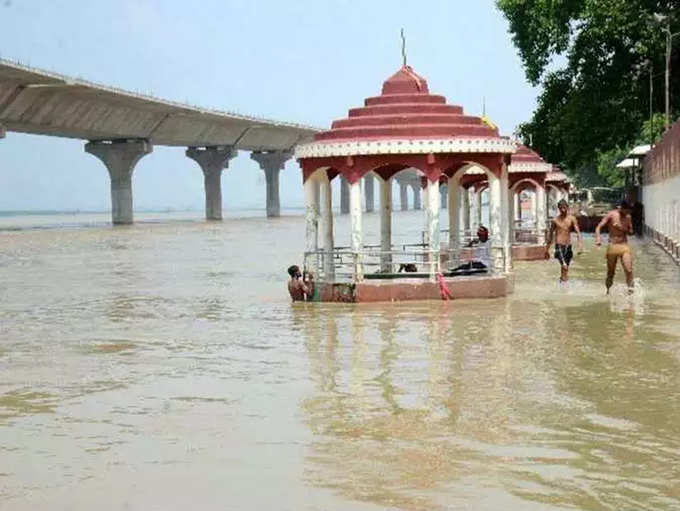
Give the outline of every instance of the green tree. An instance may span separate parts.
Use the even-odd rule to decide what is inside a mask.
[[[542,84],[542,89],[536,110],[529,121],[520,126],[520,133],[525,143],[532,139],[534,147],[546,160],[563,165],[581,184],[600,184],[607,181],[598,171],[600,155],[632,144],[639,135],[639,128],[649,116],[649,68],[653,68],[653,109],[658,112],[663,110],[663,79],[665,38],[660,26],[651,20],[654,12],[672,15],[674,0],[497,0],[497,5],[509,21],[510,31],[524,66],[527,78],[533,85]],[[680,105],[680,73],[674,73],[672,81],[672,104]],[[680,50],[676,49],[672,57],[675,69],[680,69]],[[679,19],[671,19],[671,29],[676,33],[680,28]]]

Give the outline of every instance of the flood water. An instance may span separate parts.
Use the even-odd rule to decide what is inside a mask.
[[[505,299],[374,304],[290,304],[285,287],[285,267],[301,260],[305,224],[301,216],[230,218],[221,223],[203,223],[198,213],[185,221],[176,215],[136,215],[143,221],[131,227],[110,228],[105,215],[1,218],[0,223],[0,510],[234,510],[257,509],[308,510],[509,510],[637,510],[680,509],[680,271],[660,249],[638,242],[634,247],[638,287],[634,297],[626,296],[621,273],[610,297],[604,295],[604,252],[586,238],[586,253],[574,260],[570,287],[558,286],[559,267],[555,261],[516,263],[516,293]],[[419,238],[423,212],[395,212],[394,235]],[[346,216],[337,221],[337,244],[348,238]],[[377,215],[365,216],[366,231],[376,232]]]

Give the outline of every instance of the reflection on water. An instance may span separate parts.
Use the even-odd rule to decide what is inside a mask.
[[[587,253],[574,261],[569,286],[558,285],[559,267],[553,262],[516,263],[516,293],[505,300],[369,304],[290,304],[284,291],[285,267],[299,260],[304,230],[301,217],[285,217],[277,221],[252,218],[213,224],[198,222],[143,224],[122,230],[107,228],[4,231],[0,272],[0,509],[179,509],[197,505],[203,509],[572,509],[599,510],[680,508],[680,318],[677,301],[680,273],[659,250],[640,244],[635,247],[637,292],[629,297],[620,274],[611,296],[604,296],[604,251],[587,242]],[[397,213],[402,236],[417,236],[423,223],[419,212]],[[338,237],[347,232],[346,216],[338,220]],[[377,215],[366,215],[367,229],[377,228]]]

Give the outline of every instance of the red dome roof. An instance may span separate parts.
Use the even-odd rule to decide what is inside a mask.
[[[459,136],[474,137],[498,138],[498,130],[490,127],[478,117],[464,115],[463,110],[461,106],[447,104],[444,96],[429,94],[427,80],[416,74],[409,66],[405,66],[383,83],[381,96],[367,98],[363,107],[350,109],[348,118],[334,121],[330,130],[317,134],[314,139],[319,142],[333,142],[403,138],[432,139],[448,139]]]
[[[517,152],[513,154],[511,158],[513,163],[545,163],[545,161],[541,158],[539,154],[522,144],[517,144]]]

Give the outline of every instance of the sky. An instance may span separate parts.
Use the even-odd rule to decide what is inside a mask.
[[[0,0],[0,56],[42,69],[171,100],[232,112],[328,128],[333,119],[346,117],[349,108],[363,105],[364,98],[380,94],[382,82],[401,67],[401,27],[406,32],[408,64],[428,81],[430,92],[445,95],[449,103],[463,105],[466,113],[480,116],[484,97],[487,113],[505,135],[511,135],[518,124],[531,118],[538,91],[527,83],[506,22],[492,0],[351,1],[347,0],[202,0],[195,2],[172,0],[71,0],[60,2],[45,0]],[[109,177],[101,161],[84,152],[84,141],[9,132],[0,142],[0,211],[19,210],[110,211]],[[157,147],[136,165],[133,177],[134,210],[202,209],[204,204],[203,177],[198,165],[184,155],[184,148]],[[246,152],[240,152],[222,176],[224,209],[265,208],[264,174]],[[280,177],[282,207],[299,207],[304,203],[298,163],[290,160]]]

